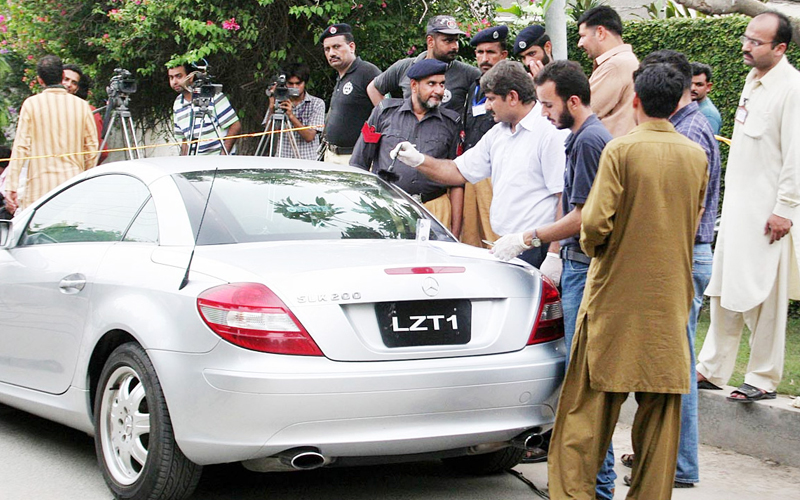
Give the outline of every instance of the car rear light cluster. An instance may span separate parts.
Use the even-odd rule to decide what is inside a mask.
[[[322,352],[302,325],[281,299],[265,285],[256,283],[235,283],[210,288],[199,295],[197,302],[198,309],[203,320],[213,331],[224,339],[238,346],[253,350],[270,353],[315,356],[323,356]]]
[[[526,345],[532,345],[556,340],[564,336],[564,327],[562,306],[560,296],[556,286],[548,277],[542,275],[542,298],[539,310],[539,315]]]

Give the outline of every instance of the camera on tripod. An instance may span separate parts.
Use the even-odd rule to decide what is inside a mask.
[[[131,95],[137,91],[137,82],[129,70],[121,68],[114,68],[114,74],[109,83],[107,90],[108,96],[119,94]]]
[[[279,105],[280,103],[300,96],[300,90],[296,88],[291,88],[287,87],[286,78],[285,74],[280,74],[270,88],[274,86],[274,89],[267,89],[267,96],[270,97],[274,96],[275,100],[275,112],[283,112]]]
[[[189,87],[192,93],[193,99],[198,99],[210,102],[216,95],[222,92],[222,85],[213,83],[214,77],[208,73],[209,67],[208,63],[200,65],[196,63],[191,66],[196,69],[192,73],[193,79]]]

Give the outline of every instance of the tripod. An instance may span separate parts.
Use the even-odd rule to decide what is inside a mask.
[[[104,150],[107,144],[115,123],[119,124],[122,131],[126,149],[126,155],[129,160],[137,159],[142,157],[136,137],[131,114],[128,105],[130,97],[128,94],[120,93],[116,91],[110,91],[108,103],[105,109],[105,127],[103,139],[99,148],[100,151]],[[99,161],[102,153],[98,152],[95,166]],[[98,113],[105,108],[101,108],[94,111],[94,113]],[[130,150],[133,143],[134,150]],[[110,122],[108,119],[110,114]]]
[[[194,95],[192,99],[192,107],[190,116],[191,132],[188,154],[189,156],[198,155],[200,142],[194,142],[202,138],[203,126],[207,117],[209,121],[225,155],[229,154],[224,142],[216,113],[216,108],[212,105],[213,96],[200,95]]]
[[[286,133],[296,158],[300,158],[299,151],[293,133],[286,131],[292,127],[283,110],[276,104],[275,109],[270,120],[265,128],[265,135],[262,136],[255,153],[255,156],[263,156],[266,150],[269,156],[278,157],[283,157],[283,143],[282,138],[284,133]],[[275,143],[277,135],[277,146]],[[272,133],[267,134],[271,129]]]

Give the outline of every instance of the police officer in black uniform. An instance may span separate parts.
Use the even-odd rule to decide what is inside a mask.
[[[493,242],[500,237],[491,230],[490,219],[490,210],[492,195],[491,179],[485,179],[475,184],[466,184],[465,193],[461,241],[470,245],[488,247],[485,241]],[[485,105],[486,98],[480,84],[480,76],[469,87],[464,109],[463,151],[470,149],[496,124],[491,113],[487,113]],[[501,25],[482,30],[471,39],[470,44],[475,47],[476,61],[482,76],[499,61],[507,58],[506,40],[508,33],[507,26]]]
[[[515,40],[513,50],[514,54],[523,64],[532,77],[535,77],[543,67],[553,60],[552,51],[552,45],[549,35],[547,35],[544,27],[540,25],[534,24],[522,29]]]
[[[330,25],[320,37],[327,61],[339,74],[332,94],[323,137],[327,148],[324,155],[325,161],[347,165],[354,146],[359,136],[360,129],[372,111],[373,105],[366,91],[367,85],[381,72],[374,64],[364,61],[355,55],[356,48],[351,26],[344,23]]]
[[[391,170],[393,183],[426,205],[429,211],[456,234],[460,231],[463,196],[463,187],[451,188],[448,198],[448,187],[430,180],[416,170],[399,161],[393,161],[389,154],[400,142],[408,141],[416,145],[419,151],[436,158],[445,159],[455,159],[461,126],[461,118],[458,113],[440,106],[445,92],[445,73],[449,65],[435,59],[427,59],[412,65],[407,74],[411,81],[411,95],[404,99],[392,98],[383,100],[375,108],[363,128],[351,158],[350,165],[380,174]]]

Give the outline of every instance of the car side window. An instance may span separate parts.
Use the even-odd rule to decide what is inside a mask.
[[[157,218],[154,201],[151,197],[137,216],[124,236],[123,241],[127,241],[149,243],[158,243],[158,227]]]
[[[21,240],[19,245],[48,244],[78,242],[99,242],[120,241],[134,218],[150,195],[146,186],[139,180],[127,175],[105,175],[91,178],[67,188],[37,208]]]

